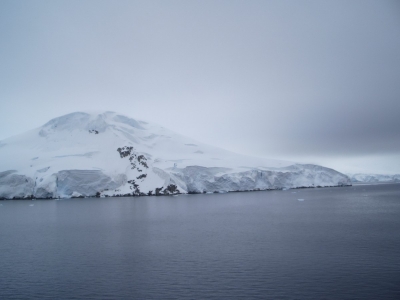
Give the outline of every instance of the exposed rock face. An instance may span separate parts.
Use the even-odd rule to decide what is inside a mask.
[[[21,135],[0,142],[0,199],[39,198],[65,198],[78,197],[164,195],[173,195],[181,193],[204,193],[261,190],[303,187],[334,186],[350,185],[351,181],[347,176],[330,169],[313,165],[302,165],[289,162],[243,156],[221,149],[206,145],[177,134],[157,125],[132,119],[112,112],[96,113],[84,113],[78,112],[53,119],[41,127]]]

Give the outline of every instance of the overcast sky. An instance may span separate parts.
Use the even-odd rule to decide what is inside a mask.
[[[156,122],[170,129],[204,142],[240,153],[321,164],[345,172],[400,173],[400,1],[232,1],[54,1],[2,1],[0,5],[0,140],[42,125],[50,119],[71,112],[90,109],[115,111],[140,119]]]

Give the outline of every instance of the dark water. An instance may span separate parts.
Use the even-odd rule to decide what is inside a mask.
[[[164,197],[55,200],[47,201],[0,201],[0,299],[257,299],[400,299],[400,184],[318,189]]]

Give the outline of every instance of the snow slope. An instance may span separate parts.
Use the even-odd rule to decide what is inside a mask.
[[[133,119],[113,112],[101,112],[97,113],[77,112],[53,119],[41,127],[0,142],[0,198],[6,199],[21,198],[61,198],[95,196],[169,194],[258,190],[305,187],[351,185],[350,179],[337,171],[319,166],[294,164],[290,162],[252,157],[237,154],[201,143],[175,133],[158,125]]]

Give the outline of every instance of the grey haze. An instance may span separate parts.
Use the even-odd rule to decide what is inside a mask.
[[[166,127],[204,142],[237,152],[274,158],[293,159],[301,162],[318,163],[346,172],[400,173],[400,6],[398,1],[2,1],[0,6],[0,140],[42,125],[50,119],[70,112],[91,109],[117,111],[136,118],[154,121]]]

